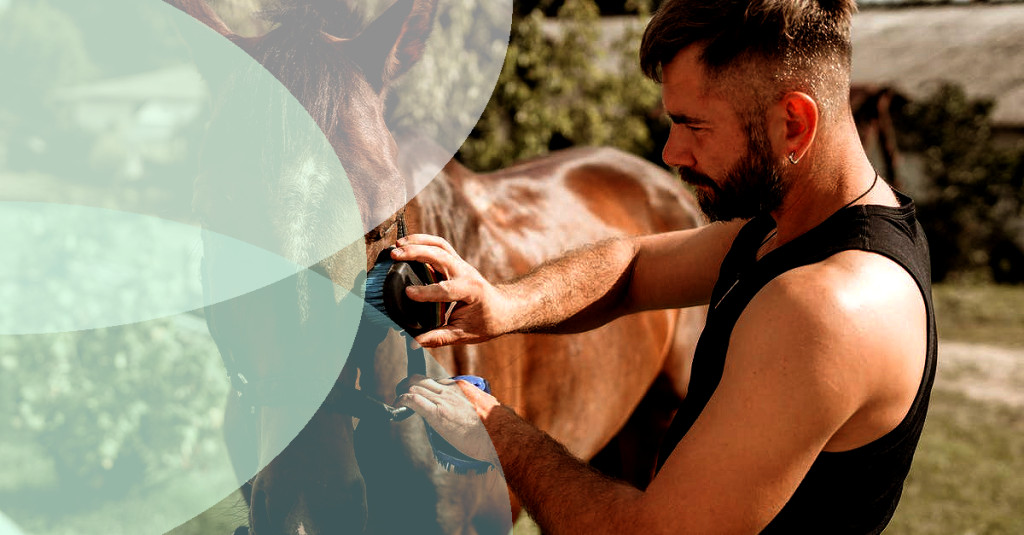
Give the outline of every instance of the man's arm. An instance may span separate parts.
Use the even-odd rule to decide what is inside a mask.
[[[772,292],[757,298],[737,325],[721,383],[700,417],[669,457],[661,470],[643,494],[624,483],[605,480],[580,462],[530,441],[528,449],[517,445],[522,426],[510,425],[500,411],[494,422],[485,422],[510,485],[528,509],[540,513],[535,517],[545,533],[748,533],[756,533],[775,517],[832,435],[855,410],[855,404],[828,389],[834,378],[822,375],[829,366],[815,372],[814,360],[831,358],[823,346],[804,340],[809,329],[821,334],[811,339],[834,338],[824,333],[819,315]]]
[[[871,442],[897,426],[912,403],[921,380],[926,340],[923,304],[915,283],[895,266],[868,266],[881,275],[857,284],[837,283],[835,272],[841,272],[850,255],[839,254],[834,266],[789,272],[764,288],[745,310],[734,330],[721,382],[703,412],[644,492],[600,475],[485,394],[470,386],[460,386],[486,427],[511,487],[546,533],[757,533],[779,512],[822,451],[845,451]],[[413,407],[444,434],[442,415],[450,408],[443,404],[430,405],[429,395],[415,387],[399,401]]]
[[[396,260],[416,260],[428,263],[446,275],[449,280],[430,286],[408,288],[410,298],[421,301],[458,301],[448,325],[417,337],[417,341],[427,347],[457,343],[476,343],[505,333],[535,331],[565,333],[589,330],[626,314],[656,308],[677,308],[707,303],[722,260],[742,222],[715,223],[701,228],[633,238],[615,238],[573,251],[562,257],[543,264],[523,277],[494,286],[459,257],[450,244],[437,236],[413,235],[401,240],[393,255]]]

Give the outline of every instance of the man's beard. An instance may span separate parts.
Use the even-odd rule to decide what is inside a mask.
[[[708,176],[685,167],[678,169],[684,181],[695,186],[694,194],[700,208],[710,222],[738,219],[747,219],[776,210],[781,206],[785,190],[782,180],[782,171],[779,163],[771,159],[771,151],[764,128],[748,125],[748,143],[747,152],[726,174],[721,183],[717,183]]]

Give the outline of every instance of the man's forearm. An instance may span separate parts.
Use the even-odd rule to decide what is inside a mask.
[[[501,463],[507,483],[545,534],[580,533],[600,534],[605,533],[627,533],[636,527],[637,502],[642,496],[642,492],[629,484],[609,478],[575,457],[551,437],[527,423],[506,407],[500,406],[490,411],[484,422]]]
[[[514,332],[539,332],[570,333],[587,331],[629,312],[627,298],[633,267],[637,252],[636,240],[628,238],[615,238],[573,251],[562,257],[545,263],[522,277],[496,286],[512,304],[508,321]]]

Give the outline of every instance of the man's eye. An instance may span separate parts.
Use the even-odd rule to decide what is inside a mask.
[[[693,125],[685,125],[686,128],[692,132],[699,132],[704,130],[706,128]]]

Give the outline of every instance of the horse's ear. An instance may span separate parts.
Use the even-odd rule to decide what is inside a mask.
[[[412,67],[421,57],[434,22],[437,0],[398,0],[373,22],[357,37],[346,45],[365,72],[367,79],[378,91],[382,91],[389,83]]]
[[[163,1],[183,11],[225,37],[229,38],[233,41],[237,40],[239,36],[229,29],[228,27],[212,9],[205,0],[165,0]]]

